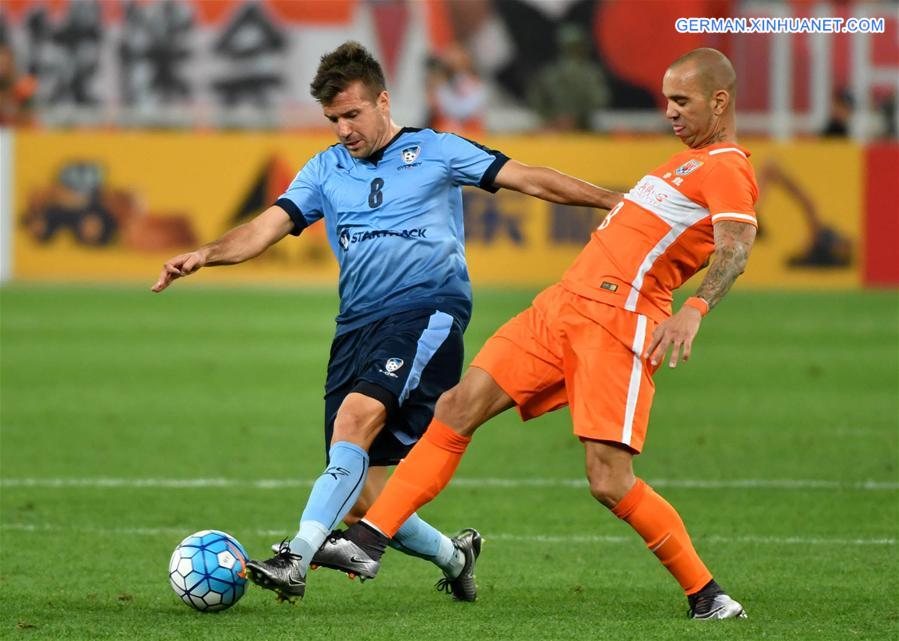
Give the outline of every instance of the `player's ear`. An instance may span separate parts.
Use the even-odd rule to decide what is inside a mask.
[[[713,110],[716,115],[720,116],[726,111],[730,102],[730,94],[724,89],[716,91],[713,95]]]
[[[383,112],[389,111],[390,105],[390,98],[389,94],[387,90],[383,90],[378,96],[376,102],[377,107]]]

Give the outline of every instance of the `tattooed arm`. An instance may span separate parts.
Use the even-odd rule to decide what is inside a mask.
[[[722,221],[714,225],[715,249],[711,266],[695,295],[708,303],[711,310],[724,296],[738,277],[745,269],[756,234],[756,227],[750,224],[731,221]]]
[[[740,274],[744,271],[756,233],[756,228],[752,224],[730,221],[722,221],[714,224],[715,249],[711,265],[695,295],[707,303],[709,309],[713,308],[724,296]],[[669,347],[673,347],[668,366],[674,368],[680,360],[687,361],[690,356],[692,344],[701,322],[702,314],[698,308],[690,305],[683,305],[680,310],[658,326],[653,334],[653,340],[645,356],[651,359],[652,365],[657,365],[664,357]]]

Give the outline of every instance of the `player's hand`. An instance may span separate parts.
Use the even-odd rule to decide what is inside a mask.
[[[192,274],[205,265],[205,256],[199,251],[194,251],[176,256],[167,261],[164,265],[157,281],[150,289],[154,292],[160,292],[168,287],[175,279]]]
[[[680,361],[686,362],[690,358],[692,344],[701,324],[702,316],[698,309],[691,307],[682,307],[679,311],[660,324],[653,333],[652,342],[643,357],[650,360],[651,366],[656,367],[664,358],[670,347],[671,353],[668,364],[670,368],[675,368]]]

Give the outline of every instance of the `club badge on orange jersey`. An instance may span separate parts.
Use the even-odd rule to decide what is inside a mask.
[[[703,161],[694,160],[690,160],[679,167],[675,170],[675,174],[679,176],[686,176],[692,173],[701,166],[703,165]]]

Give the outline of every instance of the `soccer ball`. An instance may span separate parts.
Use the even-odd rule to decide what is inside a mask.
[[[218,611],[226,609],[235,604],[244,594],[247,582],[246,573],[247,554],[239,542],[227,533],[215,530],[203,530],[186,537],[175,549],[169,562],[169,581],[174,591],[183,602],[200,611]]]

